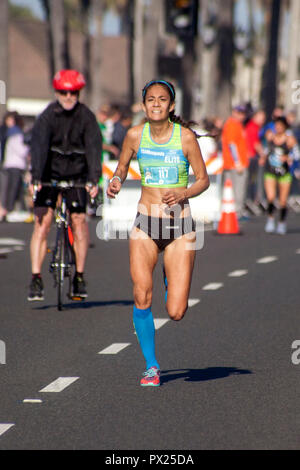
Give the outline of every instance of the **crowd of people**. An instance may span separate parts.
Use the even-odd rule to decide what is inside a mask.
[[[228,177],[232,181],[235,199],[237,215],[240,221],[248,220],[252,216],[267,212],[267,219],[265,227],[266,232],[284,234],[288,231],[286,222],[289,203],[299,211],[300,173],[299,158],[300,128],[297,124],[297,117],[294,111],[285,112],[284,107],[276,106],[269,121],[264,109],[253,109],[250,103],[234,106],[230,116],[224,122],[220,118],[206,119],[203,124],[206,130],[216,137],[219,152],[223,159],[223,181]],[[275,214],[277,208],[279,213],[277,224]]]
[[[228,177],[232,180],[237,214],[240,221],[248,220],[252,215],[269,214],[265,228],[267,232],[277,232],[283,234],[287,231],[286,222],[288,206],[300,211],[300,176],[299,161],[300,127],[297,123],[297,117],[294,111],[286,112],[280,105],[275,108],[269,122],[263,109],[253,109],[250,103],[234,107],[230,116],[224,120],[217,117],[203,119],[200,127],[213,136],[219,153],[223,159],[223,180]],[[25,133],[23,119],[16,111],[7,112],[0,127],[0,221],[9,220],[9,215],[15,210],[32,212],[32,204],[27,190],[30,180],[30,131]],[[105,103],[100,106],[95,114],[102,136],[102,161],[118,160],[127,131],[133,126],[144,122],[144,114],[139,103],[130,107],[113,103]],[[280,216],[276,227],[275,223],[276,208]],[[32,222],[34,216],[30,215],[24,221]],[[102,177],[99,181],[99,187],[104,186]],[[94,214],[96,209],[91,209],[89,213]]]

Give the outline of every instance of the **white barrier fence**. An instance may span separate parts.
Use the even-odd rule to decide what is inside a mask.
[[[102,215],[101,230],[98,231],[103,233],[102,238],[107,239],[111,238],[110,234],[120,233],[120,238],[122,238],[122,234],[130,232],[136,215],[138,202],[140,198],[141,188],[138,162],[135,160],[131,162],[126,181],[123,184],[120,194],[114,199],[108,199],[105,194],[107,185],[117,166],[118,161],[108,161],[103,164],[103,174],[105,178],[104,189],[104,202],[100,213],[96,215]],[[204,223],[215,223],[220,219],[221,195],[222,159],[220,155],[215,154],[205,161],[210,180],[210,187],[201,195],[189,200],[193,218]],[[194,177],[191,169],[190,171],[190,180],[189,184],[192,184]]]

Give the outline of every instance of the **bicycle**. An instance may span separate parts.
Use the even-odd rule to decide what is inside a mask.
[[[54,285],[57,289],[57,307],[60,312],[63,306],[63,302],[64,282],[65,278],[69,278],[68,297],[72,300],[76,300],[81,301],[85,299],[82,297],[76,297],[72,295],[72,281],[75,268],[75,254],[73,246],[73,238],[72,231],[69,220],[69,215],[67,211],[66,196],[67,191],[72,188],[86,188],[87,184],[79,183],[75,183],[71,181],[53,181],[50,183],[42,183],[42,187],[50,187],[58,189],[61,195],[61,202],[56,208],[56,215],[55,219],[56,225],[56,239],[51,261],[49,267],[49,271],[53,274],[54,280]],[[37,196],[37,184],[34,188],[33,200],[35,201]]]

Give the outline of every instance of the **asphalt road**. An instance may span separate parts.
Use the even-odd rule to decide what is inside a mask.
[[[20,223],[0,224],[1,315],[0,336],[0,450],[37,449],[46,450],[61,449],[151,450],[300,449],[300,402],[299,398],[300,366],[292,358],[294,340],[300,340],[300,215],[290,214],[289,231],[286,236],[268,235],[263,232],[264,219],[260,216],[244,224],[242,236],[218,236],[212,231],[206,231],[203,250],[198,251],[190,295],[190,307],[184,319],[178,323],[169,321],[165,310],[160,258],[154,277],[153,312],[157,327],[156,338],[158,357],[162,370],[162,384],[160,388],[141,388],[138,383],[145,366],[132,325],[132,296],[128,259],[128,244],[127,240],[99,241],[96,235],[96,220],[90,223],[92,246],[89,251],[87,276],[89,297],[84,303],[67,302],[63,312],[57,311],[52,279],[47,271],[48,256],[44,267],[45,301],[31,304],[26,299],[30,280],[29,243],[32,226]],[[62,388],[48,388],[53,382]]]

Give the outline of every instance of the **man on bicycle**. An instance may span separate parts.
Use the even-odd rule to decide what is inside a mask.
[[[38,118],[35,123],[32,133],[31,149],[32,181],[31,188],[32,195],[34,186],[37,185],[38,192],[34,206],[35,222],[30,247],[32,278],[29,291],[28,301],[43,300],[44,296],[43,282],[41,276],[41,269],[47,250],[47,238],[51,225],[59,191],[51,187],[43,187],[41,183],[46,182],[65,180],[77,183],[86,183],[86,189],[72,188],[67,192],[67,205],[70,215],[74,241],[74,247],[76,262],[76,271],[73,281],[73,296],[83,298],[87,297],[86,287],[83,275],[89,242],[89,236],[86,216],[87,190],[91,198],[95,198],[98,191],[98,182],[101,175],[101,164],[102,138],[95,116],[89,108],[79,101],[79,92],[85,85],[85,80],[81,73],[75,70],[62,70],[57,72],[53,80],[53,87],[55,91],[56,101],[52,102]]]

